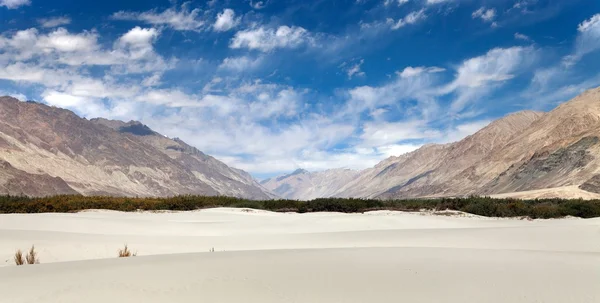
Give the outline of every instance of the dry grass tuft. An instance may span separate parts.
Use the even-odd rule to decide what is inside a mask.
[[[35,245],[34,247],[33,245],[25,257],[20,249],[15,252],[14,258],[15,264],[18,266],[26,264],[38,264],[40,263],[39,259],[35,250]]]
[[[23,254],[21,250],[17,250],[14,257],[14,260],[17,266],[23,265],[25,264],[25,260]]]
[[[119,250],[119,258],[128,257],[133,257],[137,256],[137,251],[136,253],[132,253],[129,249],[127,244],[125,244],[124,248]]]
[[[26,257],[26,260],[28,264],[39,264],[40,262],[36,251],[34,246],[32,246]]]

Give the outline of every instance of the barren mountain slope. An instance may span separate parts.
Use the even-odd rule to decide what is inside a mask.
[[[340,189],[336,196],[341,197],[360,197],[373,198],[397,186],[402,185],[409,184],[420,178],[426,178],[429,173],[440,165],[440,160],[448,153],[449,145],[440,145],[432,144],[424,146],[417,150],[407,154],[396,157],[391,157],[381,162],[374,167],[361,171],[357,177]]]
[[[488,166],[489,175],[500,171],[499,176],[482,188],[481,193],[505,193],[509,192],[575,185],[581,185],[600,173],[600,147],[598,143],[600,135],[600,87],[586,92],[570,101],[561,105],[536,122],[525,132],[516,137],[502,150],[491,155],[487,163],[481,163],[477,166],[483,170]],[[590,186],[586,190],[593,190]]]
[[[260,188],[247,181],[247,176],[229,168],[220,162],[197,151],[190,151],[188,146],[181,141],[169,139],[138,123],[126,123],[119,121],[102,123],[97,120],[93,122],[81,118],[67,110],[56,108],[33,102],[21,102],[11,97],[1,97],[0,105],[0,159],[10,163],[12,167],[27,174],[40,175],[45,174],[62,179],[73,189],[82,194],[97,194],[155,196],[165,196],[182,194],[227,195],[254,198],[265,198],[270,197]]]
[[[433,182],[420,181],[388,191],[379,197],[386,198],[430,196],[458,196],[472,194],[496,194],[576,185],[580,185],[596,175],[600,167],[597,157],[600,153],[598,142],[600,126],[600,89],[595,89],[586,92],[546,114],[520,113],[499,120],[489,125],[494,126],[499,122],[505,126],[493,130],[494,136],[490,136],[488,127],[472,136],[452,145],[457,152],[443,159],[443,164],[434,172],[451,178],[439,178]],[[507,142],[504,144],[496,145],[482,153],[469,153],[463,146],[491,146],[489,139],[498,136],[497,142]],[[515,118],[521,122],[515,123]]]
[[[523,111],[505,117],[495,121],[476,133],[460,141],[447,145],[447,153],[437,158],[437,166],[424,174],[411,177],[410,181],[388,190],[383,196],[404,197],[432,196],[452,196],[471,192],[477,188],[472,179],[482,178],[478,174],[467,170],[467,175],[463,172],[474,164],[489,156],[494,150],[501,150],[512,137],[528,128],[535,121],[541,117],[542,113]],[[456,178],[462,173],[466,178]]]
[[[132,121],[125,123],[121,121],[109,120],[108,119],[92,119],[91,122],[103,125],[122,133],[127,133],[135,135],[139,140],[152,146],[180,164],[193,173],[196,178],[212,187],[222,195],[241,197],[248,197],[265,198],[274,197],[246,172],[238,169],[228,167],[227,165],[189,145],[183,141],[177,138],[171,139],[153,131],[151,129],[137,121]]]
[[[525,111],[512,114],[491,123],[476,133],[458,142],[442,145],[427,145],[413,152],[397,157],[390,157],[372,168],[361,171],[349,180],[328,181],[332,184],[341,184],[340,189],[332,185],[326,196],[378,198],[392,198],[462,196],[473,194],[499,194],[555,188],[569,188],[580,186],[581,190],[600,193],[600,97],[600,88],[588,91],[548,113]],[[306,192],[314,188],[302,172],[265,182],[274,190],[286,196],[293,197],[298,192]],[[565,189],[544,193],[545,197],[554,193],[566,193]],[[582,191],[568,191],[574,196]]]
[[[77,192],[68,185],[65,181],[58,177],[52,177],[47,174],[30,174],[12,167],[8,162],[0,160],[0,194],[5,195],[18,195],[43,196],[57,194],[77,194]]]
[[[299,169],[290,174],[265,180],[261,182],[263,186],[281,197],[289,199],[305,200],[309,200],[322,197],[331,197],[337,193],[339,189],[356,177],[358,171],[347,169],[334,169],[317,172],[309,172],[303,169]]]
[[[358,177],[342,189],[336,196],[347,197],[407,197],[428,196],[434,194],[446,195],[448,191],[462,191],[464,187],[447,188],[446,183],[463,170],[483,158],[493,150],[502,147],[510,137],[528,127],[531,123],[539,118],[543,114],[530,111],[513,114],[492,123],[475,134],[455,143],[440,145],[433,144],[425,146],[413,152],[397,157],[388,158],[377,165],[373,168],[362,171]]]

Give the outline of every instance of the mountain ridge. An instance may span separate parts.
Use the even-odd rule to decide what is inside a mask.
[[[551,195],[550,188],[564,188],[576,186],[592,193],[600,193],[600,133],[600,88],[588,90],[548,112],[538,112],[527,110],[513,113],[492,122],[477,132],[456,142],[443,144],[427,144],[412,152],[387,158],[373,167],[358,172],[351,180],[335,190],[331,197],[376,198],[380,199],[460,196],[473,195],[505,195],[510,193],[543,190],[545,198]],[[557,193],[574,192],[560,189]]]
[[[230,167],[178,139],[171,139],[159,134],[140,122],[134,121],[126,122],[115,120],[82,118],[70,111],[34,102],[23,102],[11,97],[0,97],[0,160],[10,164],[11,170],[4,170],[4,181],[0,178],[0,189],[12,194],[40,195],[34,184],[25,184],[20,187],[21,192],[15,192],[15,188],[6,186],[12,182],[25,182],[27,177],[46,175],[63,180],[68,186],[46,191],[43,195],[66,194],[140,196],[167,196],[191,194],[204,195],[223,195],[259,199],[268,199],[274,196],[261,186],[247,173]],[[47,183],[56,182],[48,179]]]

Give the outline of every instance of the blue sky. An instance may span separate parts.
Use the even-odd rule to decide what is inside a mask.
[[[233,166],[246,170],[261,178],[300,169],[316,170],[344,167],[359,169],[369,167],[388,157],[414,150],[423,144],[453,142],[473,133],[494,119],[524,109],[549,110],[586,89],[600,85],[600,1],[590,0],[405,0],[298,1],[280,0],[246,1],[88,1],[0,0],[0,93],[67,108],[87,118],[102,117],[124,120],[139,120],[169,137],[178,137]]]

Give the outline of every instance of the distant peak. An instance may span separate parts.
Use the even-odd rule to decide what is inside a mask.
[[[289,175],[290,176],[300,174],[310,173],[307,170],[299,168],[299,169],[296,170]]]
[[[129,133],[140,136],[156,135],[157,133],[155,132],[147,126],[136,121],[131,121],[133,122],[129,122],[126,126],[123,126],[119,128],[119,132],[124,133]],[[134,122],[136,123],[131,123]]]
[[[276,182],[277,180],[278,182],[285,179],[296,175],[306,174],[310,173],[308,171],[300,168],[289,174],[281,176],[276,178]]]

